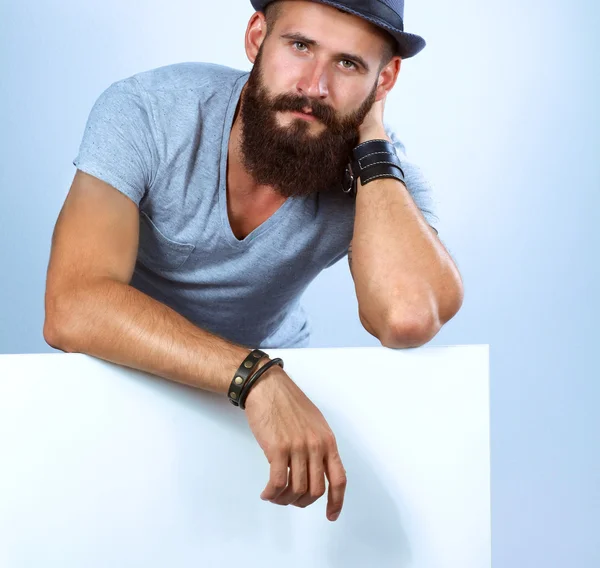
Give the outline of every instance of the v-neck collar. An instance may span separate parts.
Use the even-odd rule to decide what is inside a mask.
[[[229,142],[235,114],[241,92],[249,77],[249,72],[241,76],[234,85],[228,105],[223,127],[219,169],[220,169],[219,180],[218,196],[221,219],[221,224],[225,238],[230,245],[236,247],[243,247],[278,224],[293,202],[293,198],[288,198],[271,216],[252,231],[244,239],[240,240],[234,234],[230,224],[227,209],[227,166]]]

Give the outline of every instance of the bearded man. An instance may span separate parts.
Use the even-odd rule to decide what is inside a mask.
[[[271,464],[271,475],[262,497],[274,503],[305,507],[325,493],[325,475],[329,480],[327,517],[334,521],[342,509],[346,478],[334,437],[324,417],[276,362],[258,348],[307,347],[311,329],[299,299],[310,282],[323,270],[347,255],[355,284],[361,323],[388,348],[416,347],[429,341],[460,308],[463,292],[459,271],[438,238],[428,185],[417,167],[407,160],[402,143],[383,123],[384,100],[397,81],[402,60],[416,55],[425,45],[423,38],[403,31],[403,0],[251,0],[255,9],[244,36],[247,56],[254,65],[250,73],[207,63],[176,64],[143,72],[112,84],[97,100],[89,116],[79,153],[73,163],[78,168],[55,229],[47,278],[44,335],[49,344],[64,351],[85,353],[199,388],[228,395],[230,401],[246,411],[251,429]]]

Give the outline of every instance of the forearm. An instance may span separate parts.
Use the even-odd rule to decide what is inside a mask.
[[[461,280],[457,269],[444,247],[426,221],[404,185],[398,179],[382,178],[358,187],[352,251],[352,270],[360,311],[378,336],[391,334],[397,336],[403,334],[407,337],[406,346],[421,342],[422,337],[433,336],[458,310],[462,297]]]
[[[124,283],[107,279],[102,279],[57,298],[46,297],[46,318],[44,334],[49,344],[64,351],[84,353],[132,368],[139,369],[186,385],[225,394],[234,374],[251,349],[237,345],[197,327],[172,309]]]

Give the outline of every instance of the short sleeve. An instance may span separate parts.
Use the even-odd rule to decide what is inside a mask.
[[[106,182],[127,196],[139,206],[141,200],[154,177],[157,161],[157,153],[151,125],[151,118],[143,99],[143,94],[135,76],[112,84],[97,99],[89,115],[78,153],[72,164],[77,168]]]
[[[403,168],[405,183],[408,190],[415,203],[419,208],[428,224],[438,233],[438,227],[439,220],[436,214],[436,210],[432,188],[430,183],[425,177],[420,168],[407,157],[405,146],[399,139],[393,130],[386,125],[385,129],[395,147]]]

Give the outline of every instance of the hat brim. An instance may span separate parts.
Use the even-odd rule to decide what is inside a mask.
[[[362,18],[383,29],[391,35],[396,41],[398,45],[398,49],[397,53],[403,60],[412,57],[422,51],[426,45],[425,40],[420,36],[399,30],[377,17],[348,7],[334,0],[310,0],[335,7],[350,14],[352,14]],[[264,12],[265,7],[275,0],[251,0],[251,4],[256,11]]]

